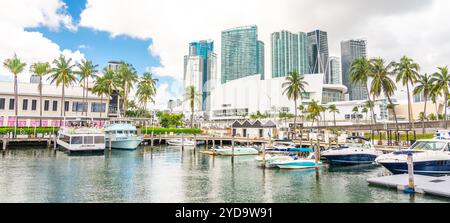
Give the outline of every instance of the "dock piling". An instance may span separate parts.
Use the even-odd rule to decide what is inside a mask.
[[[231,159],[233,163],[234,161],[234,147],[235,145],[234,136],[232,136],[232,158]]]
[[[155,146],[154,145],[154,136],[152,131],[151,136],[151,147]]]
[[[266,166],[266,156],[265,158],[266,153],[265,149],[265,145],[263,142],[262,147],[262,154],[263,158],[262,156],[263,164],[263,168],[267,167]]]
[[[6,151],[7,142],[6,138],[3,138],[2,141],[2,150],[5,151]]]
[[[111,151],[112,147],[112,135],[113,134],[109,133],[109,141],[108,150]]]
[[[407,158],[408,172],[408,186],[405,190],[405,192],[410,193],[414,193],[415,189],[414,176],[414,170],[413,155],[414,154],[410,153]]]
[[[184,135],[182,132],[181,136],[182,146],[181,147],[183,151],[184,148]]]

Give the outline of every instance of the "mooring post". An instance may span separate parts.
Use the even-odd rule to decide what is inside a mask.
[[[112,149],[112,135],[113,134],[109,133],[109,140],[108,144],[109,142],[108,146],[108,150],[111,151]]]
[[[223,138],[222,140],[223,136],[222,134],[220,137],[220,145],[222,148],[223,144]]]
[[[264,169],[266,166],[266,152],[265,147],[266,149],[264,142],[262,145],[262,153],[263,167]]]
[[[194,155],[197,147],[197,136],[198,135],[194,134]]]
[[[2,150],[5,151],[6,151],[7,142],[6,138],[3,138],[2,141]]]
[[[235,144],[234,140],[234,136],[232,136],[232,159],[231,159],[233,163],[234,161],[234,148]]]
[[[57,146],[57,137],[55,134],[53,137],[53,149],[56,150]]]
[[[154,145],[154,136],[152,131],[151,136],[151,147],[155,146]]]
[[[161,144],[162,139],[162,135],[160,133],[159,135],[159,144]],[[153,135],[153,132],[152,133]]]
[[[181,138],[182,144],[181,142],[182,145],[181,147],[183,151],[184,147],[184,133],[181,134]]]
[[[407,158],[408,172],[408,188],[405,189],[405,192],[413,193],[415,190],[414,175],[414,171],[413,154],[411,153],[409,153]]]
[[[249,133],[248,135],[247,133],[247,148],[250,144]]]
[[[214,150],[215,146],[215,140],[213,135],[212,143],[212,147]],[[207,149],[208,149],[208,148],[207,147]]]

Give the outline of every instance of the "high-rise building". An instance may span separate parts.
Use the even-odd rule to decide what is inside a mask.
[[[207,78],[206,84],[203,85],[204,89],[205,94],[206,92],[206,97],[204,101],[204,110],[209,111],[211,111],[211,93],[215,88],[218,80],[217,73],[217,55],[213,52],[209,52],[208,56],[207,69],[207,73],[206,80]]]
[[[348,40],[341,42],[341,53],[342,75],[342,82],[348,89],[349,96],[349,100],[368,100],[367,84],[357,83],[359,84],[352,83],[350,75],[350,68],[353,61],[358,58],[362,57],[367,58],[367,40]]]
[[[261,79],[264,79],[264,65],[265,67],[264,58],[264,53],[265,47],[264,42],[260,41],[259,40],[257,45],[258,47],[257,53],[258,51],[258,58],[257,56],[258,61],[257,62],[258,68],[257,73],[260,74],[261,74]]]
[[[308,53],[310,69],[310,73],[316,74],[317,73],[324,73],[328,72],[328,60],[329,54],[328,43],[327,32],[319,30],[315,30],[307,34],[308,38]]]
[[[201,56],[185,56],[184,59],[184,90],[186,90],[186,88],[193,85],[199,95],[202,93],[203,83],[203,57]],[[202,111],[202,104],[198,103],[195,103],[194,111]],[[190,107],[189,107],[186,102],[184,108],[186,110],[190,110]]]
[[[256,24],[251,26],[246,26],[234,28],[223,31],[221,39],[222,43],[221,48],[221,83],[225,83],[229,81],[252,75],[259,74],[264,71],[261,69],[263,66],[263,55],[264,51],[262,42],[258,42],[257,33],[257,28]]]
[[[210,53],[213,52],[213,45],[214,47],[213,41],[209,40],[204,40],[196,42],[191,42],[189,45],[189,56],[200,56],[202,59],[203,65],[202,63],[202,68],[203,70],[201,74],[202,76],[202,84],[199,89],[200,90],[201,88],[202,96],[202,110],[205,111],[206,109],[206,105],[207,91],[208,91],[205,86],[206,84],[210,79],[208,79],[208,71],[207,69],[208,65],[208,61]]]
[[[329,57],[329,70],[328,74],[326,78],[326,82],[330,84],[342,84],[341,77],[342,77],[341,72],[341,65],[340,58],[338,57]]]
[[[296,70],[301,74],[305,74],[309,73],[308,50],[307,52],[308,41],[306,33],[299,32],[298,34],[287,31],[282,30],[284,31],[272,33],[271,39],[272,47],[272,76],[273,78],[286,76],[290,71]]]

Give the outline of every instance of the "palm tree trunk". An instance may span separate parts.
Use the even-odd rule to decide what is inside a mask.
[[[40,111],[40,127],[42,127],[42,76],[40,76],[39,84],[40,86],[39,90],[40,100],[40,107],[39,105]]]
[[[398,123],[396,114],[395,109],[395,105],[392,110],[393,112],[396,125],[397,134],[399,132]],[[390,97],[388,95],[387,97],[390,104],[393,104]]]
[[[426,114],[427,102],[427,95],[424,95],[425,99],[425,102],[423,116],[424,116],[422,122],[422,134],[425,134],[425,120],[427,116]]]
[[[409,88],[409,82],[407,82],[407,87],[408,103],[408,111],[409,123],[410,129],[413,129],[413,126],[411,118],[412,114],[411,102]]]
[[[335,116],[335,112],[333,112],[333,119],[334,125],[336,128],[336,121]]]
[[[14,138],[17,137],[17,133],[18,119],[18,95],[17,80],[17,76],[18,75],[14,74],[14,86],[15,104],[14,106],[15,110],[15,119],[14,134]]]
[[[448,101],[447,96],[447,92],[444,92],[444,99],[445,97],[444,102],[444,108],[445,112],[444,110],[444,115],[445,129],[449,128],[448,127],[447,122],[447,105]]]
[[[89,107],[88,104],[88,93],[89,91],[88,80],[86,80],[86,103],[85,101],[86,105],[87,106]],[[86,111],[86,117],[88,115],[88,111]]]
[[[375,95],[373,95],[373,106],[371,106],[371,111],[374,125],[375,123],[376,125],[376,117],[374,112],[375,102]]]
[[[61,115],[60,128],[62,125],[62,120],[64,116],[65,118],[65,110],[63,106],[65,99],[65,85],[66,84],[62,83],[62,94],[61,109]]]
[[[86,81],[84,78],[83,82],[85,82],[81,84],[83,84],[83,106],[85,102],[85,85],[86,87],[85,83]],[[82,115],[84,115],[84,108],[81,114]]]
[[[190,117],[191,121],[191,130],[193,127],[193,121],[194,111],[192,108],[191,113],[191,119]]]
[[[296,139],[296,125],[297,111],[297,100],[294,100],[294,105],[295,105],[294,109],[295,113],[294,120],[294,135],[293,139]]]
[[[372,116],[372,121],[375,125],[376,124],[376,120],[373,108],[371,105],[370,108]],[[366,89],[367,91],[369,104],[371,104],[371,101],[369,92],[370,92],[368,87],[367,84],[368,83],[365,83]],[[375,104],[375,100],[373,100],[374,105]]]
[[[103,94],[101,94],[101,103],[100,104],[102,109],[103,102]],[[100,111],[100,118],[102,118],[102,110],[101,108]],[[105,107],[105,109],[106,109],[106,108]]]

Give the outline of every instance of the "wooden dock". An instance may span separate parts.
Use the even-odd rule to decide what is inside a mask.
[[[50,148],[53,143],[54,145],[54,139],[52,138],[46,137],[48,138],[10,138],[4,137],[6,138],[0,138],[0,142],[2,145],[2,150],[6,150],[8,145],[13,144],[21,145],[26,144],[39,144],[46,143],[47,147]]]
[[[415,193],[428,194],[444,197],[450,198],[450,176],[438,177],[429,176],[421,175],[414,175],[415,189]],[[391,188],[395,188],[399,190],[404,190],[408,188],[408,174],[402,174],[400,175],[394,175],[372,178],[367,179],[368,183],[374,185],[383,186]]]

